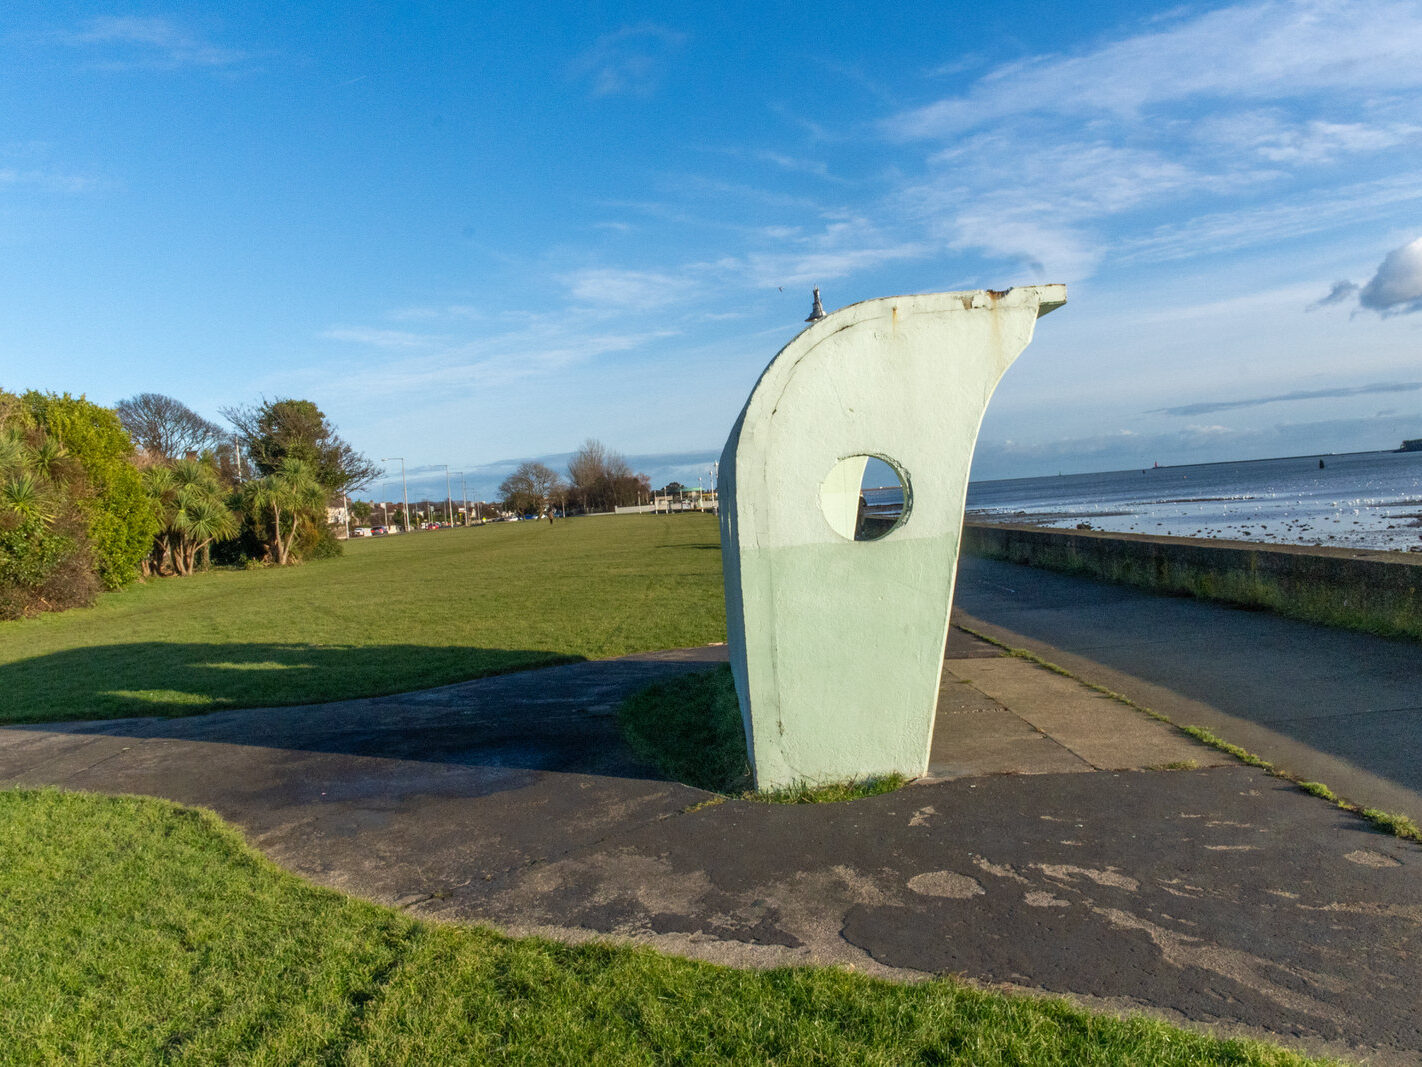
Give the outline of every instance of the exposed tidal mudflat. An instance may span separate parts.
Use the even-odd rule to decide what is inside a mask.
[[[1087,527],[1104,531],[1422,553],[1422,452],[1368,452],[1140,469],[1100,473],[976,482],[968,486],[967,521],[1022,523],[1058,528]]]

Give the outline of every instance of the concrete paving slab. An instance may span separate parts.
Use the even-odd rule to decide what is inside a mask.
[[[1009,645],[1024,648],[1183,724],[1199,725],[1306,779],[1322,781],[1356,802],[1422,819],[1422,759],[1415,758],[1422,732],[1422,647],[1415,641],[1386,639],[1187,598],[1154,596],[1133,588],[1008,563],[963,557],[957,589],[958,620]]]
[[[952,672],[991,698],[1014,711],[1029,724],[1096,769],[1117,770],[1155,768],[1181,763],[1203,766],[1219,766],[1234,762],[1232,758],[1200,743],[1167,724],[1153,719],[1128,705],[1023,659],[1001,657],[952,664]]]
[[[1017,714],[954,673],[962,661],[947,661],[941,686],[927,777],[936,780],[997,773],[1052,773],[1083,772],[1095,769]],[[984,642],[984,647],[1001,652]]]

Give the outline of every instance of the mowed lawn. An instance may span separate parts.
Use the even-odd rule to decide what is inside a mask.
[[[718,527],[714,516],[686,514],[667,516],[613,516],[502,524],[349,541],[344,557],[289,568],[209,572],[190,578],[156,580],[105,596],[93,607],[0,624],[0,721],[21,722],[193,713],[219,708],[299,704],[405,691],[558,662],[704,644],[725,639]]]
[[[666,957],[644,949],[507,939],[486,930],[425,922],[301,882],[256,854],[212,814],[138,797],[105,797],[45,791],[0,791],[0,1060],[7,1064],[618,1064],[1123,1064],[1299,1064],[1306,1061],[1279,1048],[1188,1033],[1155,1021],[1090,1014],[1065,1003],[977,990],[950,978],[902,986],[827,967],[744,971]]]

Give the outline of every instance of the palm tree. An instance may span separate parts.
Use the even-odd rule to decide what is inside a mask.
[[[211,463],[198,459],[181,459],[164,466],[156,466],[145,472],[144,481],[159,517],[160,529],[157,540],[156,564],[160,572],[168,565],[179,575],[190,575],[195,570],[198,553],[207,549],[213,541],[234,537],[240,530],[240,518],[225,504],[225,493],[217,473]]]
[[[243,501],[260,525],[264,511],[271,513],[271,531],[267,542],[274,561],[279,565],[287,565],[291,560],[291,548],[303,521],[311,522],[314,515],[324,508],[327,492],[316,479],[310,464],[289,456],[282,460],[277,469],[264,477],[246,482],[242,487]]]

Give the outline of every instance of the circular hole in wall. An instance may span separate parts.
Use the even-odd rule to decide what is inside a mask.
[[[826,518],[833,529],[848,540],[870,541],[879,539],[901,526],[909,514],[912,499],[907,473],[887,457],[870,454],[859,454],[840,459],[825,478],[820,490],[820,504]]]

